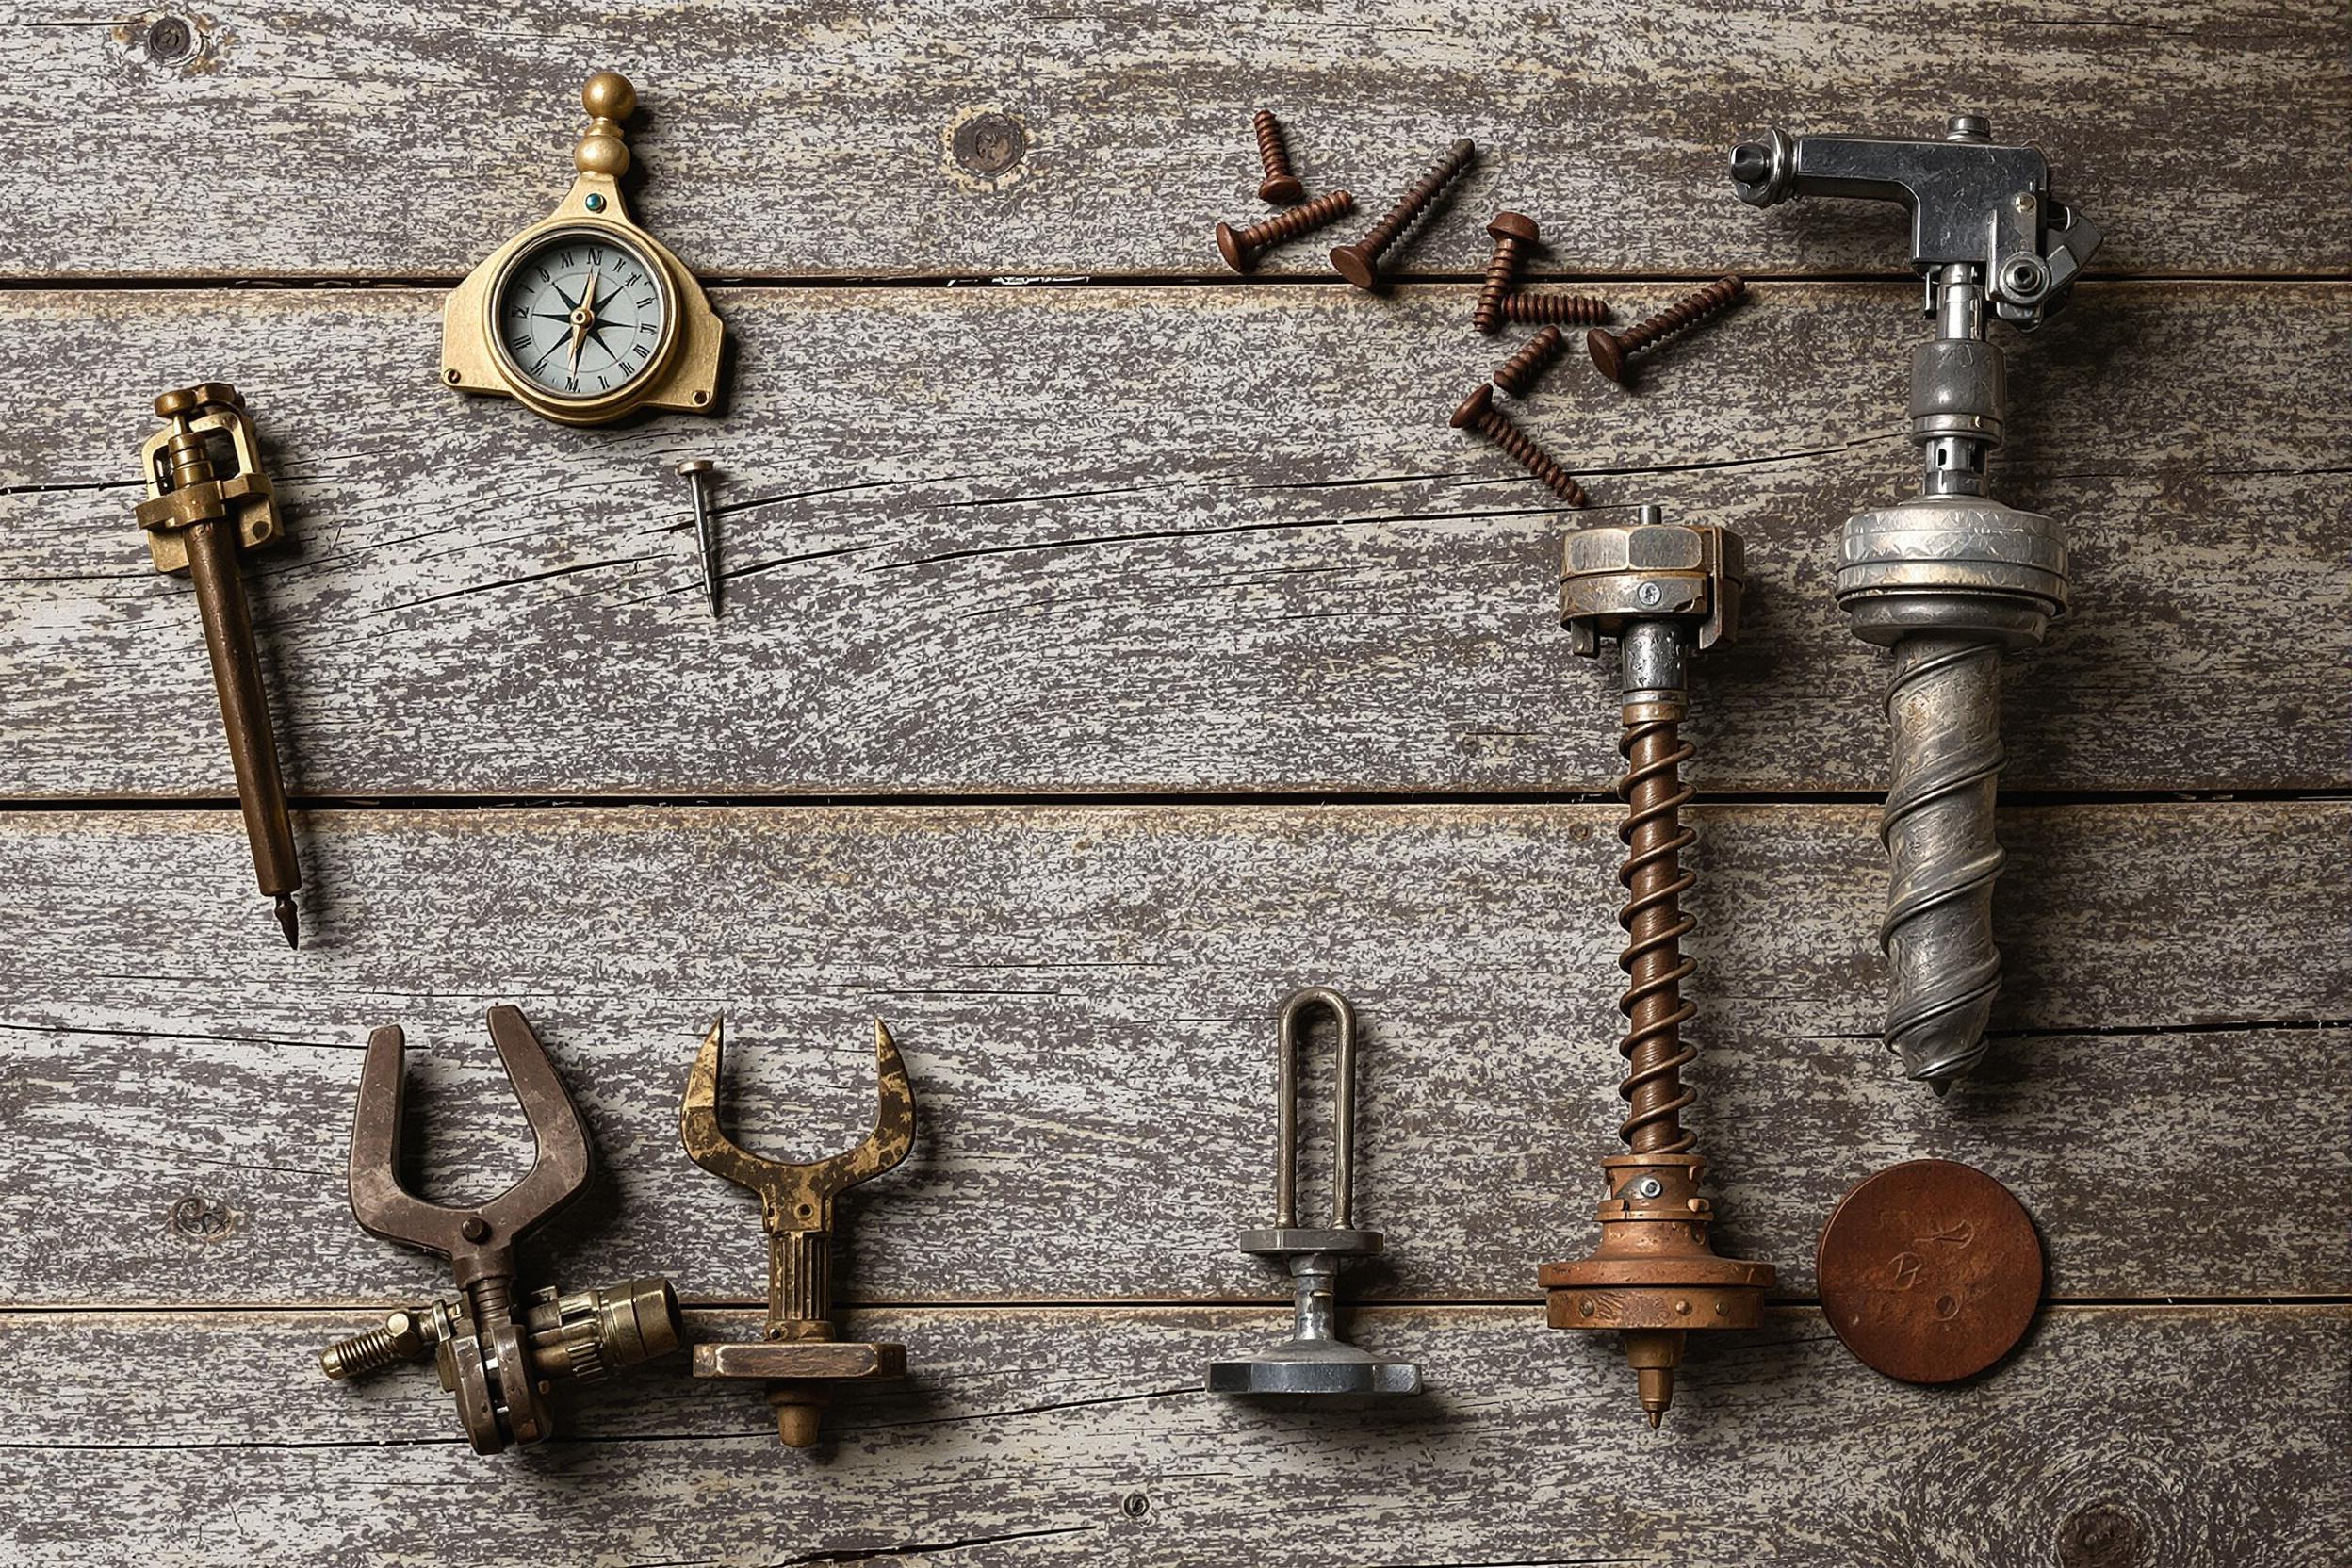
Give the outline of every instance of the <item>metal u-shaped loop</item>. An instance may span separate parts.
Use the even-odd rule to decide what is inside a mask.
[[[1333,1096],[1334,1162],[1331,1187],[1331,1229],[1352,1230],[1352,1195],[1356,1028],[1354,1007],[1345,996],[1329,987],[1305,987],[1285,999],[1280,1010],[1278,1064],[1277,1228],[1296,1228],[1298,1074],[1299,1047],[1305,1034],[1304,1018],[1318,1005],[1332,1017],[1339,1040]]]

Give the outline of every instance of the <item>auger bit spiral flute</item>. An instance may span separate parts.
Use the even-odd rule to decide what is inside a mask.
[[[1956,115],[1941,139],[1772,134],[1734,149],[1729,172],[1740,199],[1762,207],[1811,194],[1901,203],[1911,212],[1911,256],[1936,335],[1914,349],[1908,413],[1912,438],[1925,455],[1919,496],[1855,514],[1845,525],[1835,595],[1858,637],[1894,652],[1886,706],[1892,727],[1892,762],[1882,825],[1892,879],[1880,939],[1889,960],[1891,993],[1883,1037],[1914,1078],[1942,1095],[1978,1066],[2001,971],[1991,930],[1991,890],[2003,860],[1994,831],[1994,802],[2003,754],[2000,734],[1999,669],[2002,652],[2037,645],[2067,605],[2067,555],[2059,521],[2005,505],[1989,495],[1987,457],[2003,441],[2005,354],[1987,335],[1994,318],[2030,332],[2061,308],[2103,236],[2085,216],[2050,199],[2048,162],[2034,146],[1996,144],[1984,116]]]

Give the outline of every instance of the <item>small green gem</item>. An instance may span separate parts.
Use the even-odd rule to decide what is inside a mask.
[[[605,205],[605,199],[599,194],[592,193],[585,198],[584,204],[589,212],[601,212]]]

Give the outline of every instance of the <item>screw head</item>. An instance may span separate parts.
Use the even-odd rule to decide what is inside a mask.
[[[1614,334],[1603,328],[1594,328],[1588,333],[1587,347],[1592,362],[1601,374],[1612,383],[1623,384],[1625,372],[1625,356],[1622,344]]]
[[[1458,406],[1449,418],[1450,428],[1462,429],[1472,425],[1490,410],[1494,389],[1491,383],[1480,383]]]
[[[1540,229],[1534,220],[1520,213],[1504,210],[1498,211],[1487,226],[1487,234],[1498,241],[1508,238],[1515,238],[1532,246],[1540,241]]]
[[[1656,1198],[1663,1192],[1663,1185],[1656,1177],[1646,1176],[1640,1179],[1634,1185],[1635,1192],[1640,1196],[1646,1198]],[[1655,589],[1655,584],[1643,584],[1644,588]]]
[[[460,1227],[461,1235],[467,1241],[479,1244],[486,1240],[492,1233],[489,1225],[477,1216],[465,1220]]]
[[[1662,596],[1662,592],[1658,583],[1651,581],[1644,581],[1638,586],[1636,597],[1644,606],[1657,606]],[[1657,1186],[1654,1182],[1644,1182],[1646,1195],[1656,1196]]]
[[[1273,204],[1287,206],[1300,202],[1305,194],[1303,182],[1294,174],[1268,176],[1261,185],[1258,193],[1261,200]]]
[[[1335,270],[1354,286],[1369,291],[1380,288],[1380,280],[1370,258],[1359,244],[1336,247],[1330,253],[1330,260]]]
[[[1250,258],[1241,246],[1237,234],[1228,222],[1218,221],[1215,231],[1217,244],[1228,266],[1236,272],[1247,271]]]
[[[714,466],[710,460],[698,458],[683,461],[677,466],[676,472],[681,476],[691,476],[710,472]]]

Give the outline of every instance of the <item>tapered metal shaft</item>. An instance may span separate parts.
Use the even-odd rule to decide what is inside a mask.
[[[185,531],[191,576],[222,716],[259,890],[274,899],[274,913],[290,948],[299,945],[298,916],[292,894],[302,885],[249,608],[238,570],[233,520],[201,521]]]

